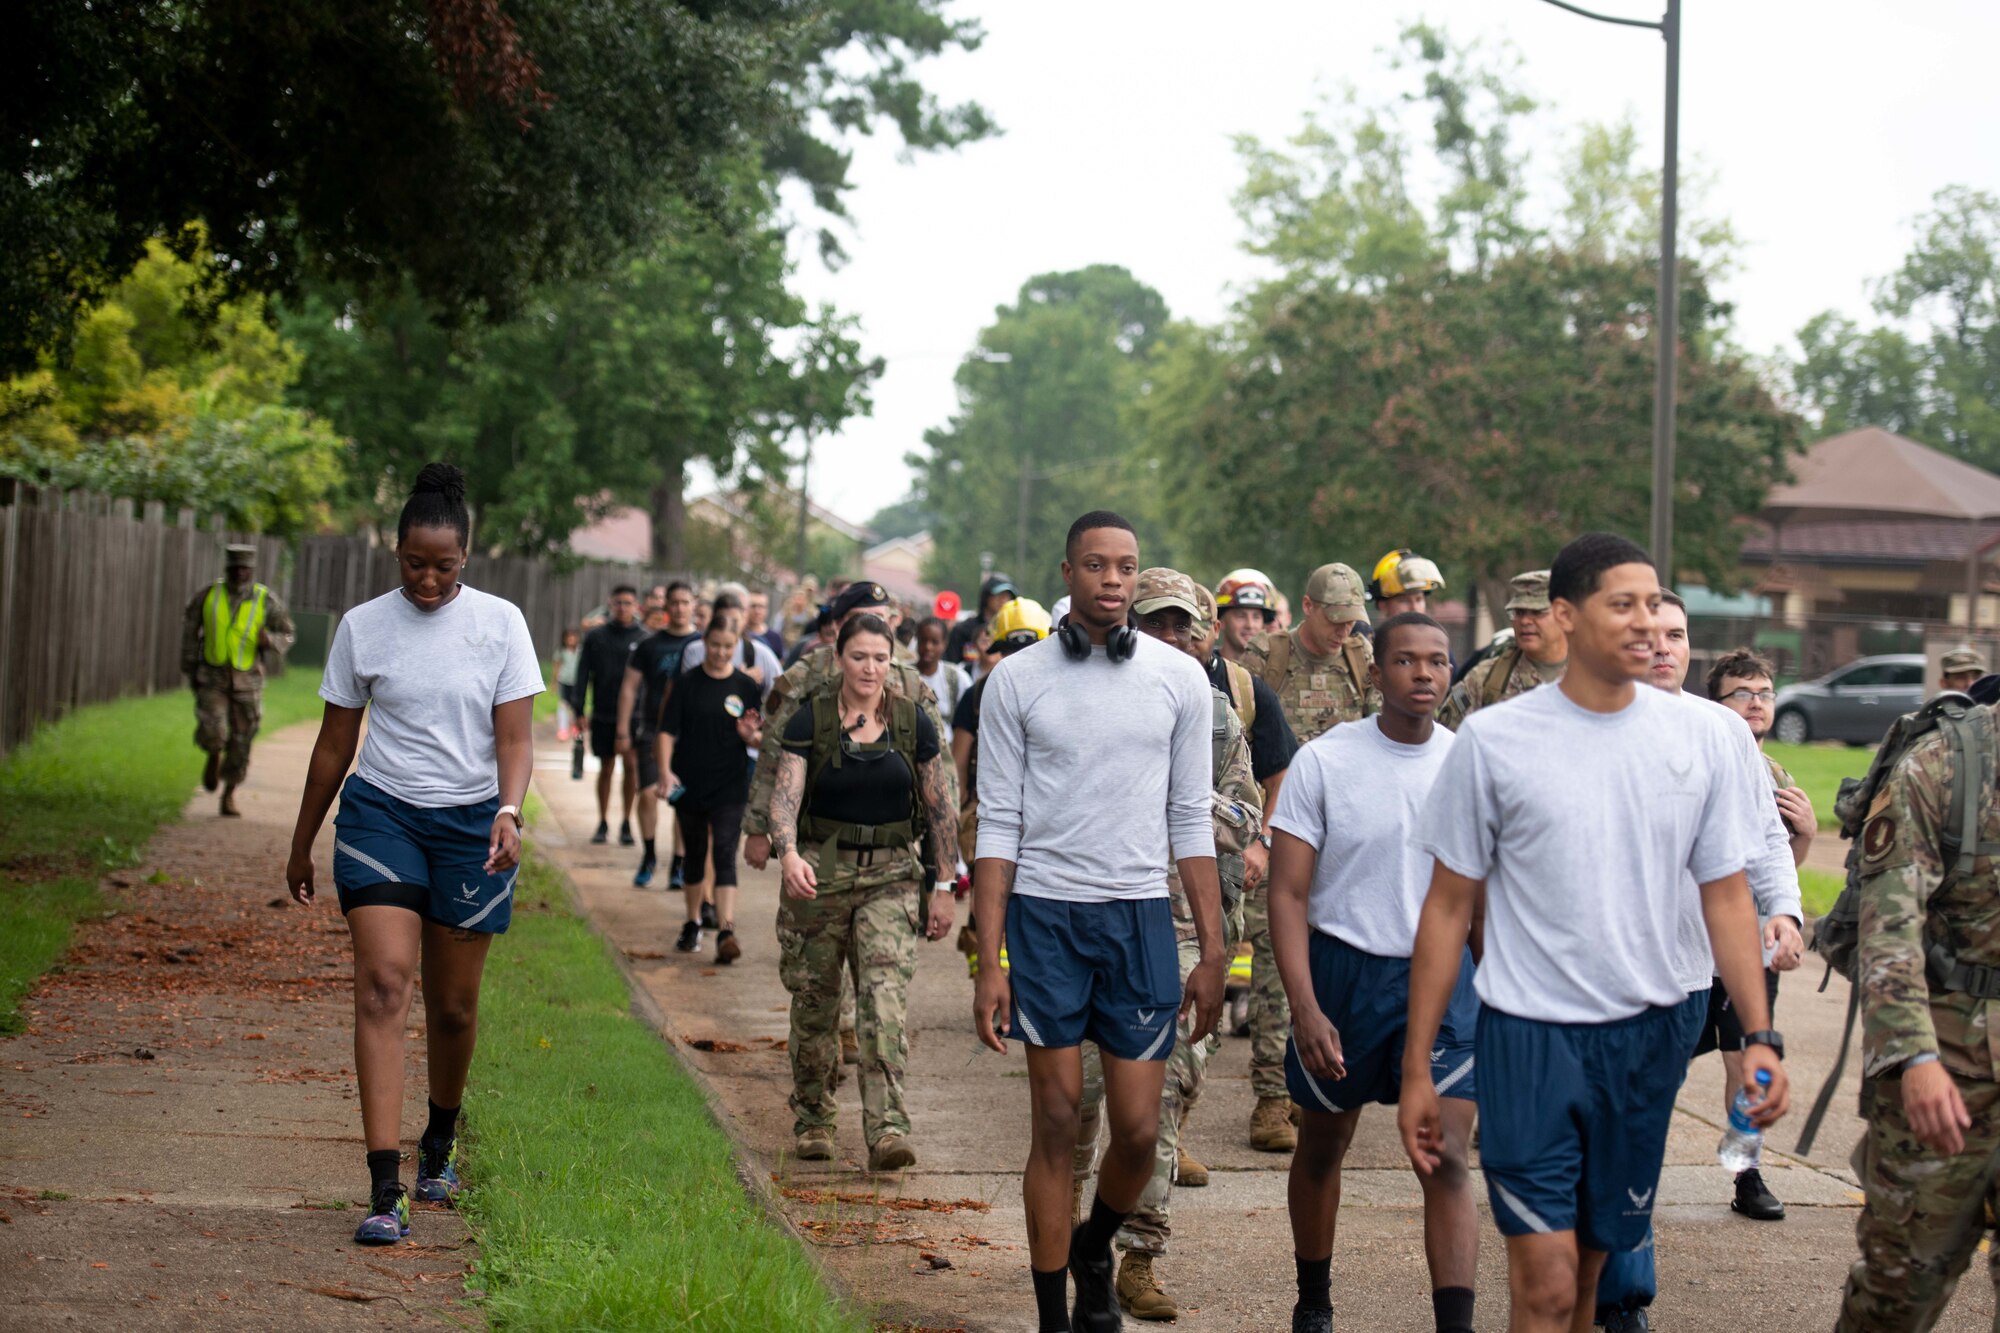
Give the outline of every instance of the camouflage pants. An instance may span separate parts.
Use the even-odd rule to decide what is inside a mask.
[[[795,1114],[795,1133],[835,1123],[836,1105],[833,1094],[840,1055],[837,1035],[843,971],[850,966],[853,972],[864,1138],[871,1147],[886,1134],[910,1134],[902,1086],[908,1051],[908,987],[915,970],[922,909],[921,892],[913,877],[880,884],[857,883],[851,865],[842,864],[821,882],[817,898],[805,900],[781,897],[777,922],[781,980],[791,997],[789,1047],[794,1083],[790,1104]]]
[[[1284,1073],[1284,1054],[1289,1030],[1290,1010],[1274,959],[1268,911],[1269,875],[1245,896],[1245,937],[1252,947],[1252,971],[1248,1012],[1251,1045],[1250,1078],[1253,1095],[1259,1098],[1289,1098]]]
[[[261,724],[261,693],[232,691],[227,685],[198,680],[195,688],[197,725],[194,742],[204,753],[221,754],[220,777],[227,784],[240,784],[246,776],[252,741]]]
[[[1166,1065],[1153,1173],[1142,1190],[1138,1203],[1117,1234],[1116,1242],[1120,1249],[1164,1256],[1167,1251],[1170,1232],[1169,1197],[1176,1167],[1180,1126],[1196,1105],[1207,1063],[1220,1043],[1214,1033],[1197,1044],[1190,1043],[1188,1022],[1177,1025],[1176,1039]],[[1082,1042],[1083,1078],[1079,1132],[1074,1158],[1075,1179],[1088,1180],[1095,1168],[1104,1093],[1103,1068],[1099,1049],[1093,1041]],[[1179,943],[1179,970],[1183,984],[1199,959],[1199,948],[1193,940]]]
[[[1971,1121],[1961,1154],[1945,1159],[1917,1142],[1902,1108],[1898,1079],[1872,1081],[1864,1087],[1863,1110],[1870,1123],[1851,1160],[1868,1198],[1857,1227],[1860,1257],[1849,1273],[1836,1333],[1924,1333],[1936,1324],[1985,1233],[1989,1208],[2000,1203],[2000,1084],[1956,1078]],[[2000,1248],[1989,1259],[1989,1273],[2000,1288]]]

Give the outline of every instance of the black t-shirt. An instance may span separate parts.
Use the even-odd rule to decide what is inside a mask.
[[[615,719],[623,677],[633,645],[645,638],[647,632],[637,623],[623,627],[609,621],[590,630],[583,639],[579,657],[578,688],[590,690],[589,714],[594,718]]]
[[[735,805],[746,802],[751,769],[746,747],[736,730],[737,719],[760,705],[761,687],[754,678],[738,670],[718,680],[698,666],[680,675],[666,698],[660,718],[660,730],[676,739],[671,770],[687,788],[682,801],[700,807]]]
[[[642,697],[634,711],[632,728],[635,734],[650,733],[659,717],[667,686],[682,674],[682,656],[687,645],[702,637],[696,632],[679,633],[661,629],[635,644],[630,653],[629,666],[641,673],[643,682]]]
[[[1251,677],[1255,715],[1249,738],[1253,777],[1260,784],[1287,769],[1298,748],[1296,737],[1284,715],[1279,698],[1268,683],[1253,673]],[[1210,678],[1214,686],[1233,700],[1224,659],[1219,654],[1211,656],[1208,666]]]
[[[981,676],[970,688],[961,693],[949,723],[954,731],[976,736],[978,728],[979,702],[989,676]]]
[[[828,763],[817,785],[806,794],[807,811],[820,819],[867,825],[889,824],[912,818],[915,808],[916,778],[899,754],[893,750],[888,731],[879,740],[860,747],[861,755],[847,754],[838,767]],[[806,758],[810,769],[814,724],[814,701],[809,701],[792,715],[782,736],[785,749]],[[922,710],[918,710],[915,754],[919,765],[934,759],[941,753],[937,731]]]

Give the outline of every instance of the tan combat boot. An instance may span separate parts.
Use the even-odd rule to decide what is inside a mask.
[[[1297,1147],[1297,1131],[1291,1120],[1289,1099],[1281,1097],[1260,1097],[1254,1109],[1250,1123],[1250,1142],[1253,1149],[1266,1152],[1289,1152]]]
[[[831,1127],[813,1126],[798,1135],[795,1144],[795,1156],[801,1160],[816,1161],[831,1161],[834,1156],[834,1133]]]
[[[841,1062],[848,1065],[859,1064],[858,1037],[853,1029],[842,1029],[839,1034]]]
[[[1120,1304],[1125,1311],[1140,1320],[1176,1320],[1180,1312],[1173,1299],[1162,1290],[1152,1272],[1152,1254],[1134,1251],[1123,1253],[1116,1275],[1116,1293]]]
[[[1205,1165],[1192,1157],[1183,1146],[1177,1144],[1177,1160],[1173,1184],[1186,1188],[1200,1188],[1208,1185],[1208,1171]]]
[[[917,1158],[906,1137],[892,1133],[884,1135],[870,1150],[868,1168],[870,1172],[889,1172],[913,1166]]]

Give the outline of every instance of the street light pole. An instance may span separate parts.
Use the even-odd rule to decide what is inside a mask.
[[[1656,327],[1656,370],[1650,534],[1651,553],[1663,582],[1672,587],[1676,570],[1673,557],[1677,375],[1677,248],[1678,100],[1681,0],[1667,0],[1667,10],[1658,23],[1597,13],[1564,0],[1544,0],[1556,7],[1601,22],[1660,31],[1666,47],[1663,185]]]

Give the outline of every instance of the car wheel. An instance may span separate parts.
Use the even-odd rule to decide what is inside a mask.
[[[1773,736],[1781,742],[1794,745],[1807,743],[1811,738],[1811,725],[1804,712],[1794,709],[1788,709],[1779,713],[1773,727]]]

